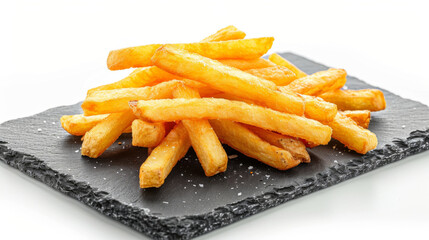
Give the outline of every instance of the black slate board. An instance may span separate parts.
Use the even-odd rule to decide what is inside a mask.
[[[81,138],[68,135],[60,126],[59,119],[62,115],[81,113],[80,104],[58,107],[30,117],[9,121],[0,125],[0,160],[101,212],[149,236],[156,238],[192,238],[293,199],[327,187],[364,173],[381,166],[429,149],[429,108],[423,104],[402,98],[384,90],[388,108],[384,111],[374,113],[369,129],[377,134],[379,141],[378,148],[363,156],[347,150],[341,144],[334,140],[327,146],[318,147],[310,150],[312,162],[284,172],[272,169],[225,146],[228,155],[238,155],[229,161],[227,172],[210,178],[205,177],[194,152],[190,150],[184,159],[179,162],[160,189],[151,189],[141,190],[138,186],[138,168],[147,156],[147,149],[132,147],[129,134],[124,134],[118,141],[125,143],[120,146],[116,143],[98,159],[89,159],[80,155]],[[327,67],[291,53],[285,53],[284,56],[308,73],[313,73],[327,68]],[[351,89],[375,88],[349,75],[346,86]]]

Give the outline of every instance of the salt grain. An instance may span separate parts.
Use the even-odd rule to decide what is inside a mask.
[[[162,202],[165,204],[169,204],[169,202],[165,201]]]
[[[203,184],[199,184],[199,187],[203,188],[205,186]]]
[[[253,166],[249,166],[248,168],[249,170],[253,169]]]
[[[40,132],[43,130],[40,128],[38,128],[37,131]]]
[[[243,194],[240,192],[236,195],[241,196]]]

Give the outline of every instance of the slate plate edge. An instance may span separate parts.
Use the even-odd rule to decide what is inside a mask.
[[[307,179],[300,183],[296,182],[286,187],[274,189],[261,195],[247,198],[241,201],[217,208],[210,212],[204,214],[164,218],[152,215],[139,208],[124,204],[108,196],[109,193],[90,187],[87,183],[75,181],[71,175],[59,173],[46,165],[42,160],[30,155],[10,149],[5,146],[6,142],[0,141],[0,160],[28,175],[106,215],[136,230],[156,239],[189,239],[214,230],[288,201],[331,186],[385,165],[424,151],[429,150],[429,129],[412,131],[406,139],[395,139],[391,144],[387,144],[381,148],[374,150],[359,158],[350,161],[345,164],[336,164],[325,171]]]

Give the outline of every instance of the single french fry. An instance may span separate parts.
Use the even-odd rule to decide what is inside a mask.
[[[263,37],[265,38],[243,39],[214,42],[203,42],[179,44],[165,44],[167,45],[192,52],[214,59],[252,59],[261,57],[263,55],[271,48],[274,38],[270,37]],[[164,45],[160,44],[151,44],[142,46],[126,48],[111,51],[108,56],[107,65],[110,70],[116,70],[125,69],[133,67],[141,67],[152,66],[151,58],[157,49]]]
[[[346,78],[347,74],[345,70],[341,69],[330,69],[325,71],[321,71],[308,76],[297,79],[288,85],[280,88],[297,93],[315,96],[319,95],[326,92],[341,88],[346,82]]]
[[[342,143],[347,147],[352,150],[356,151],[358,153],[365,154],[369,151],[376,148],[378,143],[376,135],[368,130],[361,127],[357,125],[355,121],[339,112],[333,120],[327,124],[333,129],[332,137],[336,139]]]
[[[144,121],[140,119],[135,119],[132,123],[131,127],[132,129],[132,145],[140,147],[154,147],[158,146],[165,136],[166,132],[165,123],[151,123]]]
[[[187,152],[191,144],[188,134],[183,124],[179,123],[170,132],[157,147],[152,150],[149,156],[141,166],[139,175],[141,188],[159,187],[162,186],[166,178],[176,164]]]
[[[130,109],[129,110],[121,113],[113,113],[99,123],[95,126],[89,131],[85,133],[81,152],[83,156],[87,156],[91,158],[96,158],[100,156],[110,145],[114,143],[117,139],[132,122],[136,118]]]
[[[90,116],[84,116],[83,114],[79,114],[77,115],[63,115],[60,120],[61,122],[62,127],[69,133],[76,136],[82,136],[103,120],[108,117],[109,114],[96,115]],[[131,125],[124,130],[124,133],[131,133]]]
[[[305,144],[300,140],[292,137],[286,136],[273,132],[257,127],[246,125],[244,126],[250,130],[262,139],[270,144],[286,150],[291,153],[294,158],[302,162],[309,163],[311,160],[306,148]]]
[[[291,113],[299,115],[303,115],[304,111],[304,104],[301,98],[295,95],[282,93],[276,90],[276,85],[272,82],[262,79],[234,68],[229,67],[217,61],[192,53],[171,47],[165,46],[157,50],[152,59],[155,65],[165,70],[180,76],[201,82],[206,84],[210,87],[214,89],[263,103],[266,106],[278,111]]]
[[[307,74],[298,68],[293,64],[284,58],[279,55],[275,53],[274,53],[269,56],[269,60],[277,65],[286,67],[293,72],[294,72],[297,78],[301,78],[307,76]]]
[[[375,89],[365,89],[361,90],[338,90],[327,92],[318,96],[322,98],[326,101],[333,103],[337,105],[339,110],[361,110],[378,111],[386,109],[386,104],[383,92],[379,90]]]
[[[227,167],[228,157],[220,142],[210,124],[207,120],[199,119],[201,120],[181,120],[187,131],[192,144],[192,146],[196,153],[206,176],[212,176],[218,173],[225,171]],[[181,85],[174,90],[173,95],[176,98],[183,98],[187,99],[196,98],[200,98],[198,91],[186,86]]]
[[[246,35],[246,34],[238,29],[234,26],[230,25],[232,26],[228,26],[205,38],[200,42],[207,42],[224,41],[229,40],[244,39]]]
[[[306,95],[299,95],[303,98],[305,105],[305,116],[308,118],[316,120],[325,123],[333,120],[336,115],[337,111],[337,106],[334,104],[327,102],[320,98]]]
[[[82,136],[91,129],[108,116],[108,114],[89,116],[87,117],[82,114],[78,114],[80,115],[66,115],[62,116],[60,120],[61,122],[62,127],[69,133],[76,136]]]
[[[263,68],[272,67],[276,66],[275,64],[265,59],[261,58],[258,58],[254,59],[247,60],[239,59],[224,59],[218,60],[222,63],[231,67],[233,67],[242,70],[256,69]]]
[[[286,135],[301,138],[319,144],[326,144],[329,142],[332,130],[328,127],[314,120],[292,114],[284,113],[260,106],[252,105],[242,102],[223,99],[211,98],[205,98],[201,99],[163,99],[157,100],[135,101],[130,102],[130,106],[138,118],[155,122],[170,121],[175,121],[187,119],[193,120],[200,119],[219,119],[235,121],[251,125],[278,132]]]
[[[135,88],[142,87],[169,80],[176,79],[177,77],[155,66],[139,68],[134,71],[128,76],[123,79],[113,83],[105,85],[90,89],[87,94],[88,95],[96,91],[105,90],[119,89],[124,88]]]
[[[132,100],[146,100],[151,99],[172,98],[172,90],[181,82],[176,80],[177,81],[171,81],[163,82],[154,86],[150,87],[136,88],[128,88],[108,90],[104,90],[96,91],[87,96],[82,104],[82,108],[84,112],[85,116],[127,111],[129,108],[128,102]]]
[[[337,108],[336,105],[325,101],[323,99],[311,96],[297,94],[304,100],[305,106],[305,111],[304,115],[308,118],[316,120],[323,123],[325,122],[332,121],[335,116],[337,112]],[[264,106],[263,104],[227,93],[216,93],[211,95],[205,95],[212,97],[245,102],[249,104],[252,104]]]
[[[354,121],[360,126],[367,129],[369,125],[371,116],[371,112],[367,110],[357,110],[351,111],[348,110],[340,112],[344,115],[350,118]]]
[[[251,69],[244,71],[258,77],[274,82],[277,86],[283,86],[288,84],[297,79],[295,74],[293,72],[286,68],[281,66],[276,66],[272,67],[254,69]]]
[[[270,166],[280,170],[286,170],[296,166],[300,163],[300,159],[294,159],[292,155],[287,151],[278,147],[274,146],[263,140],[247,128],[237,123],[225,120],[210,120],[211,125],[222,142],[226,144],[247,156],[254,158]]]

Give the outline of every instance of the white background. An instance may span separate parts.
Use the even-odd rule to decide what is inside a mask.
[[[73,104],[83,99],[88,88],[120,79],[130,71],[107,71],[106,58],[109,50],[130,46],[154,43],[196,41],[231,23],[247,33],[249,37],[272,36],[276,38],[271,52],[291,51],[330,66],[345,68],[349,74],[406,97],[428,104],[429,78],[427,72],[429,51],[428,8],[423,1],[259,1],[110,1],[8,1],[0,0],[0,122],[37,113],[55,106]],[[413,239],[426,236],[429,219],[429,153],[422,153],[321,191],[287,203],[201,237],[201,239],[259,239],[268,237],[272,239],[332,239],[353,239],[370,238]],[[142,235],[108,218],[1,163],[0,168],[0,239],[7,239],[119,239],[141,239]]]

